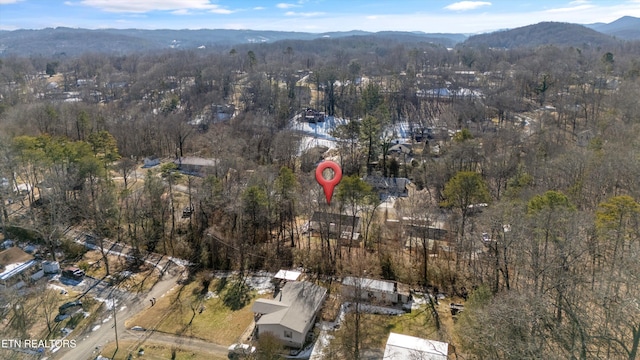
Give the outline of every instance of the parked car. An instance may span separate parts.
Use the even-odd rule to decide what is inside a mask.
[[[80,301],[74,301],[72,302],[68,302],[64,304],[59,307],[59,314],[64,315],[73,313],[81,309],[82,309],[82,302]]]
[[[70,317],[70,315],[68,314],[59,314],[54,318],[54,322],[60,322]]]
[[[68,267],[62,271],[62,276],[65,277],[75,280],[81,280],[85,277],[85,272],[82,270],[76,267]]]
[[[236,343],[229,346],[228,351],[228,355],[229,359],[236,359],[255,353],[256,349],[255,347],[248,344],[238,343]]]

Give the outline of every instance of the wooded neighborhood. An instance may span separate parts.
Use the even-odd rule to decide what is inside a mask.
[[[358,359],[453,359],[638,359],[640,342],[640,40],[622,40],[574,24],[544,23],[472,38],[449,47],[407,34],[352,36],[142,51],[63,53],[0,54],[0,243],[0,338],[79,339],[77,349],[42,350],[53,359],[118,358],[176,358],[225,358],[234,356],[259,359],[299,358]],[[329,205],[315,177],[316,166],[325,159],[339,163],[343,174]],[[0,358],[13,359],[42,355],[2,347]],[[565,35],[564,42],[528,42],[546,31]],[[84,335],[98,341],[81,345]],[[71,302],[73,311],[58,310]]]

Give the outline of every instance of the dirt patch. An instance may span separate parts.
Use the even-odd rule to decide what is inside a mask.
[[[172,353],[175,352],[175,360],[222,360],[228,358],[225,356],[221,356],[209,353],[205,351],[201,352],[181,349],[179,345],[173,346],[169,346],[148,341],[141,347],[144,352],[141,356],[138,352],[141,349],[134,349],[130,352],[129,349],[136,345],[136,341],[125,340],[119,342],[119,350],[113,358],[115,360],[127,360],[130,353],[132,354],[132,359],[160,360],[173,359]],[[99,353],[106,357],[110,357],[114,354],[116,347],[116,343],[108,343]]]

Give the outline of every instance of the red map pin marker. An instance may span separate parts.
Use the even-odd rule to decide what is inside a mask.
[[[342,171],[339,165],[332,161],[322,161],[317,167],[315,172],[317,182],[323,187],[327,202],[328,205],[330,205],[331,200],[334,189],[341,180],[342,176]],[[328,180],[323,177],[323,172],[326,168],[332,169],[334,173],[334,177],[332,179]]]

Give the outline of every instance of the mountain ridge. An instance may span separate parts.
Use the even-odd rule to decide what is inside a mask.
[[[336,39],[357,36],[364,36],[390,39],[403,43],[429,43],[450,47],[460,44],[467,46],[485,46],[501,48],[536,46],[551,44],[562,46],[611,46],[619,40],[640,40],[640,18],[625,16],[610,23],[599,23],[583,25],[568,23],[546,22],[470,36],[466,34],[446,33],[427,33],[419,31],[388,31],[372,32],[357,30],[334,32],[315,33],[288,31],[212,29],[183,30],[163,29],[150,30],[142,29],[88,29],[63,27],[39,29],[0,30],[0,57],[9,55],[26,56],[71,56],[89,52],[118,54],[169,49],[191,49],[213,47],[229,47],[242,44],[270,43],[283,40],[311,40],[327,38]]]
[[[536,24],[500,31],[490,33],[471,36],[463,43],[466,46],[483,46],[495,48],[501,48],[536,47],[546,45],[569,46],[584,47],[582,46],[601,47],[609,47],[614,45],[618,42],[615,38],[579,24],[556,22],[542,22]]]

